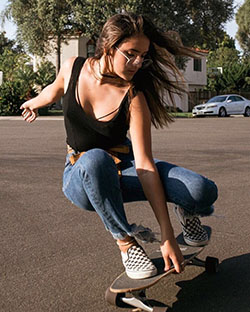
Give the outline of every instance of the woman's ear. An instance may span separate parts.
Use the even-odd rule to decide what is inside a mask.
[[[114,54],[114,48],[110,48],[109,50],[105,52],[104,50],[104,53],[106,53],[106,55],[113,56]]]

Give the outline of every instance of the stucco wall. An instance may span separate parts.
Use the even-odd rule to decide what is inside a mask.
[[[184,73],[184,77],[190,87],[193,86],[193,88],[189,91],[195,91],[195,87],[197,91],[207,85],[207,77],[206,60],[206,56],[203,56],[201,59],[201,71],[194,71],[194,59],[192,58],[189,59],[186,65],[187,65]]]

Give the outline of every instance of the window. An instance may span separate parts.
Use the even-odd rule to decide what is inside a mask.
[[[243,101],[243,99],[242,98],[238,96],[234,96],[236,102],[237,101]]]
[[[227,101],[228,102],[235,102],[235,97],[234,96],[230,96]]]
[[[90,39],[87,43],[87,57],[93,57],[95,54],[95,43],[94,41]]]
[[[201,72],[202,70],[202,60],[200,59],[194,59],[193,65],[193,69],[194,71],[198,71]]]

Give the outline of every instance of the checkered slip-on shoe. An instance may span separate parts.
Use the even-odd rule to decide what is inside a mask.
[[[128,249],[126,253],[122,252],[121,251],[123,265],[128,276],[129,277],[133,279],[144,279],[150,277],[151,277],[157,274],[157,269],[151,260],[146,254],[144,250],[141,246],[137,244],[138,245],[133,245]]]
[[[174,206],[174,211],[178,218],[181,224],[182,228],[184,241],[189,245],[192,246],[203,246],[207,244],[209,240],[208,234],[206,230],[202,227],[200,219],[196,216],[185,215],[183,208],[179,206]]]

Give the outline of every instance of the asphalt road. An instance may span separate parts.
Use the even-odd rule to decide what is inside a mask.
[[[110,234],[106,232],[101,222],[94,213],[83,211],[73,206],[64,196],[61,191],[65,152],[65,133],[62,119],[42,118],[30,125],[17,118],[1,118],[0,123],[1,144],[0,155],[0,312],[7,312],[93,312],[130,311],[108,305],[104,299],[105,290],[122,269],[119,251]],[[170,276],[148,290],[149,297],[169,306],[169,311],[178,312],[232,312],[250,312],[250,203],[250,118],[238,117],[229,118],[179,119],[167,129],[153,131],[154,156],[190,168],[209,177],[217,183],[219,190],[219,197],[216,203],[216,216],[203,219],[203,223],[211,226],[213,230],[211,242],[201,255],[203,259],[208,255],[220,258],[220,270],[218,274],[210,276],[205,273],[203,268],[187,267],[184,273]],[[141,223],[159,233],[157,224],[147,203],[140,202],[126,205],[128,217],[131,222]],[[171,219],[177,234],[181,231],[170,206]],[[159,247],[155,244],[144,246],[150,252]]]

